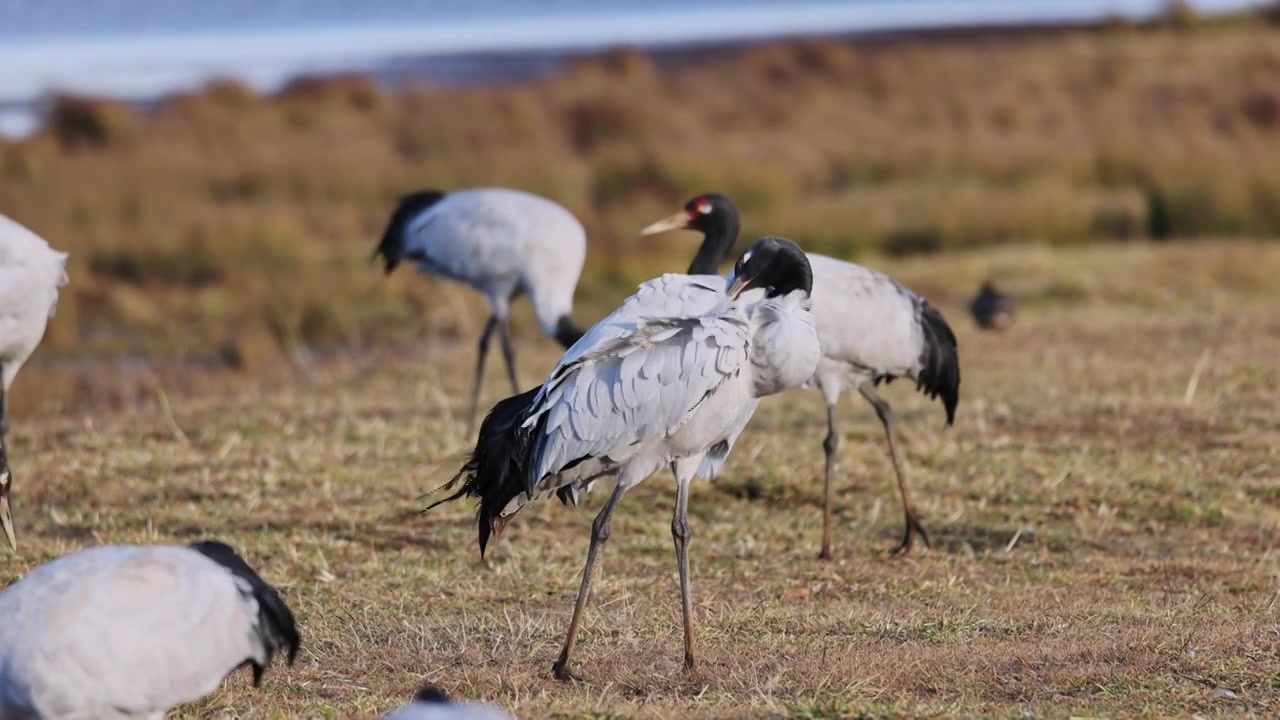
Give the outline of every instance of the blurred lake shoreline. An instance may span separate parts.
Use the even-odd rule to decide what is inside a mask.
[[[479,15],[434,26],[412,22],[402,26],[357,24],[350,27],[244,28],[181,32],[170,26],[135,35],[56,34],[54,23],[0,31],[0,90],[0,139],[21,140],[40,128],[54,99],[66,95],[121,100],[143,109],[214,82],[236,82],[260,93],[275,93],[297,79],[363,74],[391,90],[412,82],[449,86],[529,81],[563,69],[570,62],[618,49],[640,49],[659,65],[689,63],[763,44],[802,38],[855,42],[861,45],[979,39],[985,36],[1015,37],[1061,32],[1102,24],[1146,21],[1171,10],[1158,0],[1067,0],[1049,3],[1010,3],[999,0],[915,0],[901,4],[874,0],[743,4],[741,8],[723,5],[717,0],[690,3],[684,12],[659,2],[647,13],[626,9],[622,3],[604,3],[599,17],[496,18],[487,28]],[[1254,0],[1209,0],[1192,5],[1219,14],[1237,12],[1259,4]],[[579,0],[563,0],[571,8]]]

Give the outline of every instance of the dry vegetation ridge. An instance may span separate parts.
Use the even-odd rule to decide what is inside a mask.
[[[359,78],[300,82],[271,98],[223,82],[146,113],[95,101],[63,100],[47,133],[0,149],[0,208],[72,254],[71,279],[43,347],[13,388],[15,507],[24,549],[0,560],[0,585],[43,561],[93,542],[187,542],[212,534],[235,545],[296,607],[305,645],[295,669],[273,668],[259,692],[240,676],[182,717],[344,717],[385,711],[429,677],[459,696],[491,699],[528,717],[1279,716],[1280,708],[1280,244],[1265,241],[1280,232],[1280,28],[1242,22],[922,42],[781,44],[667,69],[634,52],[579,63],[561,75],[526,84],[461,90],[414,87],[393,94]],[[367,260],[396,194],[421,186],[519,186],[560,199],[587,222],[591,240],[576,319],[589,323],[653,273],[684,266],[696,240],[682,235],[636,240],[634,232],[698,190],[724,189],[741,203],[749,235],[778,231],[815,250],[868,261],[937,301],[958,333],[965,379],[955,427],[944,431],[941,410],[898,383],[891,387],[917,498],[936,547],[899,560],[886,555],[902,527],[879,426],[866,406],[845,401],[835,562],[818,562],[823,415],[817,394],[799,391],[765,402],[719,481],[695,484],[690,510],[700,669],[681,673],[679,606],[669,531],[672,482],[655,477],[627,496],[604,554],[577,659],[591,683],[565,686],[550,680],[599,496],[577,511],[550,504],[523,513],[482,568],[468,509],[448,506],[419,517],[422,493],[449,479],[467,443],[457,418],[469,375],[483,304],[469,292],[400,272],[386,280]],[[980,334],[964,315],[963,300],[990,274],[1023,300],[1019,323],[1007,334]],[[524,378],[544,375],[556,354],[522,317]],[[494,363],[488,388],[504,386]]]

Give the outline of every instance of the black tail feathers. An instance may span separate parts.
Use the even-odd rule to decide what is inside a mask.
[[[254,685],[259,686],[263,673],[277,651],[286,650],[288,664],[292,666],[300,645],[300,636],[293,614],[277,591],[260,577],[234,549],[224,543],[216,541],[204,541],[190,545],[190,547],[226,568],[234,575],[248,583],[259,610],[259,632],[266,655],[265,662],[248,661],[253,665]]]
[[[961,378],[957,340],[940,311],[923,301],[920,310],[920,320],[924,337],[924,345],[920,359],[921,369],[916,378],[917,388],[932,398],[942,398],[947,417],[947,425],[952,425],[958,403]]]
[[[371,256],[371,261],[377,259],[380,254],[385,260],[385,273],[390,274],[401,261],[404,250],[404,234],[407,227],[417,215],[441,200],[445,195],[444,191],[426,190],[412,193],[401,197],[382,236],[379,244]]]
[[[497,535],[510,518],[501,518],[500,514],[510,501],[527,490],[528,459],[532,449],[533,432],[522,427],[529,414],[540,386],[503,400],[491,409],[482,422],[474,449],[458,473],[440,490],[449,490],[462,483],[455,493],[428,506],[425,510],[464,497],[479,498],[477,516],[479,548],[483,557],[490,538]]]

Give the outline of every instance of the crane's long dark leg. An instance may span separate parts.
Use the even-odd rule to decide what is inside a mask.
[[[3,382],[4,368],[0,362],[0,414],[0,448],[0,525],[12,549],[17,551],[15,531],[12,520],[9,496],[12,488],[12,475],[8,464],[7,433],[8,428],[7,395]]]
[[[687,515],[689,490],[697,465],[683,469],[678,462],[672,462],[671,467],[677,483],[677,493],[671,528],[678,563],[684,631],[684,666],[686,671],[690,671],[694,668],[692,607],[689,564],[687,546],[690,535]]]
[[[513,395],[517,395],[521,392],[517,379],[514,354],[514,350],[510,334],[508,319],[504,317],[499,320],[498,325],[503,354],[507,366],[508,374],[512,387],[512,391]]]
[[[0,473],[8,473],[7,435],[9,429],[8,406],[8,397],[7,390],[4,385],[4,363],[0,363]]]
[[[825,458],[824,505],[822,545],[819,558],[826,560],[832,560],[831,541],[833,514],[833,477],[835,454],[839,445],[839,438],[835,423],[835,403],[828,400],[827,409],[827,416],[829,432],[823,443]]]
[[[560,656],[553,665],[553,676],[559,680],[582,679],[569,665],[570,655],[580,627],[582,613],[589,595],[592,575],[597,559],[599,547],[607,541],[610,535],[610,522],[612,513],[629,486],[623,482],[624,478],[619,476],[618,482],[608,500],[593,522],[591,540],[580,586],[571,620]]]
[[[7,436],[9,428],[9,419],[7,391],[4,386],[4,365],[0,362],[0,436]]]
[[[927,548],[931,545],[927,532],[918,519],[918,515],[911,500],[899,451],[897,447],[895,429],[895,418],[888,402],[879,397],[869,383],[865,383],[858,387],[860,392],[874,408],[885,430],[889,445],[891,459],[896,475],[905,515],[905,529],[904,538],[894,554],[905,554],[912,549],[914,539],[917,534]]]
[[[498,319],[496,315],[491,315],[487,323],[479,341],[477,362],[474,379],[470,410],[468,417],[468,425],[467,435],[472,436],[474,429],[474,425],[483,377],[484,367],[488,352],[491,336],[494,330],[498,325]]]

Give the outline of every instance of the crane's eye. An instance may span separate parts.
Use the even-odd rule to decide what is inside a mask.
[[[709,200],[703,199],[696,204],[696,211],[703,215],[709,215],[712,211],[712,206]]]

